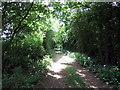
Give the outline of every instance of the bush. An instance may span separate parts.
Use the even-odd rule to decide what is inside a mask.
[[[13,69],[13,73],[15,73],[11,75],[5,74],[3,74],[3,88],[7,88],[12,87],[17,88],[21,86],[23,84],[25,84],[25,80],[26,80],[24,76],[23,77],[22,68],[20,67],[15,67],[17,68]]]
[[[12,72],[11,71],[14,67],[21,66],[23,67],[21,68],[28,69],[29,65],[29,63],[32,63],[38,60],[38,59],[42,59],[43,57],[46,53],[45,54],[45,49],[43,48],[42,41],[40,37],[41,36],[34,35],[34,38],[33,35],[26,35],[26,38],[20,40],[20,38],[18,41],[17,37],[13,42],[10,47],[6,52],[7,52],[5,56],[4,55],[3,63],[4,65],[3,70],[7,70],[8,73],[9,73],[8,71]]]

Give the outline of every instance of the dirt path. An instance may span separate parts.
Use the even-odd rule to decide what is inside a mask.
[[[78,74],[87,86],[91,88],[111,88],[109,87],[102,82],[104,81],[102,81],[98,78],[96,77],[94,73],[91,72],[87,69],[79,65],[71,58],[63,54],[56,54],[56,58],[55,56],[54,61],[52,64],[52,66],[51,66],[49,71],[46,76],[43,80],[44,84],[43,85],[39,85],[35,88],[74,88],[73,86],[69,85],[67,81],[66,80],[67,72],[65,68],[67,67],[65,66],[71,65],[73,66]]]

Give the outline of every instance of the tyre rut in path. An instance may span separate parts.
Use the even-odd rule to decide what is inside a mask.
[[[70,65],[73,66],[73,69],[74,67],[77,73],[86,85],[90,88],[113,88],[111,87],[106,85],[105,83],[95,76],[95,74],[91,72],[87,69],[77,64],[77,62],[75,62],[75,60],[69,57],[64,54],[56,54],[56,55],[50,68],[50,69],[47,74],[46,77],[44,77],[42,82],[44,83],[41,85],[36,86],[35,88],[75,88],[69,84],[66,79],[66,78],[68,75],[67,71],[66,70],[66,66]]]

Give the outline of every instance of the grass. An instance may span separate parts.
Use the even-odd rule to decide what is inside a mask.
[[[74,68],[71,66],[67,66],[66,68],[68,73],[68,77],[66,78],[69,83],[74,86],[76,87],[74,88],[81,88],[85,90],[88,88],[85,83],[84,83],[76,72]]]

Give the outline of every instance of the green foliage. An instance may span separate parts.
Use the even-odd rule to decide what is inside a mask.
[[[14,41],[11,45],[11,47],[7,53],[6,57],[4,57],[4,61],[2,62],[7,61],[6,64],[7,65],[9,66],[10,65],[9,69],[12,67],[14,67],[18,65],[23,66],[21,67],[27,68],[29,67],[29,63],[32,63],[43,57],[45,54],[45,50],[42,45],[42,39],[41,39],[42,37],[36,35],[32,36],[34,35],[26,35],[26,37],[22,40],[21,40],[18,42]],[[6,67],[6,71],[8,67],[6,65],[5,69]]]
[[[79,64],[83,66],[88,68],[89,69],[93,72],[97,74],[96,75],[109,85],[113,85],[115,87],[119,88],[120,84],[120,78],[119,80],[120,74],[119,70],[120,70],[118,67],[119,66],[114,66],[102,65],[95,59],[91,58],[84,54],[79,53],[75,53],[67,52],[67,54],[75,59],[78,63]]]
[[[119,81],[120,82],[119,78],[120,76],[119,68],[116,66],[111,66],[113,67],[107,66],[103,65],[105,66],[99,66],[99,69],[95,72],[97,72],[97,76],[104,80],[106,83],[106,84],[110,84],[116,86],[114,87],[118,87],[120,85]]]
[[[10,76],[7,74],[3,74],[3,82],[2,80],[3,84],[3,87],[7,87],[5,88],[12,86],[10,87],[14,86],[16,88],[20,86],[22,86],[20,85],[26,83],[24,81],[25,79],[22,74],[22,71],[21,67],[16,67],[13,71],[14,74]]]
[[[31,88],[35,86],[34,84],[37,83],[39,83],[38,80],[42,79],[43,75],[43,73],[39,72],[38,72],[33,75],[31,75],[27,76],[22,74],[22,72],[18,73],[14,73],[14,74],[10,76],[5,74],[3,76],[3,82],[2,80],[3,84],[3,88]]]
[[[114,87],[119,87],[120,81],[118,77],[119,76],[120,62],[120,43],[119,38],[120,30],[119,32],[120,20],[120,4],[119,2],[113,3],[113,2],[93,3],[89,2],[91,3],[70,3],[66,4],[71,8],[68,9],[70,9],[72,13],[72,9],[75,13],[69,15],[71,21],[67,22],[70,24],[66,25],[67,29],[63,31],[68,33],[66,34],[67,38],[66,41],[63,41],[63,47],[66,51],[67,50],[75,52],[80,52],[78,53],[71,53],[67,52],[70,56],[76,59],[76,60],[79,64],[89,68],[92,71],[96,73],[97,73],[97,75],[107,83],[116,86]],[[119,70],[114,70],[116,68]],[[66,21],[68,21],[67,18]],[[105,63],[105,67],[104,65]]]
[[[51,56],[45,55],[42,60],[39,60],[35,62],[31,65],[29,67],[30,71],[29,69],[29,73],[34,73],[32,74],[39,72],[43,73],[44,75],[48,70],[48,66],[52,65],[51,64],[52,59],[49,57]]]
[[[44,76],[48,69],[48,65],[49,66],[52,59],[49,57],[53,57],[55,53],[54,52],[53,47],[54,49],[54,42],[53,37],[54,39],[54,33],[51,29],[51,22],[49,19],[49,12],[50,14],[48,7],[45,5],[38,3],[26,3],[18,2],[12,3],[4,2],[3,5],[3,22],[4,24],[2,33],[3,37],[2,36],[3,42],[2,40],[3,46],[3,87],[6,88],[6,87],[13,88],[29,88],[34,86],[33,83],[36,82]]]
[[[2,82],[3,84],[3,88],[31,88],[35,86],[37,84],[42,84],[42,82],[40,81],[47,71],[48,70],[48,66],[52,65],[51,64],[52,59],[47,55],[48,56],[44,56],[43,60],[37,61],[33,63],[35,64],[32,64],[29,68],[29,73],[27,72],[28,73],[24,72],[24,70],[20,67],[15,67],[13,70],[13,74],[11,75],[4,73],[3,74],[3,78]]]
[[[3,13],[2,14],[2,19],[3,25],[2,30],[3,56],[3,78],[4,78],[3,82],[6,82],[5,88],[8,82],[8,87],[21,87],[24,83],[25,87],[29,87],[29,81],[28,84],[24,80],[25,78],[27,81],[28,77],[24,73],[28,74],[35,82],[39,78],[37,74],[35,76],[35,72],[41,71],[40,76],[42,77],[42,73],[46,72],[46,69],[49,64],[50,63],[43,59],[47,58],[49,62],[51,60],[48,56],[53,57],[55,54],[54,48],[66,49],[72,51],[84,53],[84,54],[75,53],[70,55],[76,59],[78,63],[91,69],[93,72],[97,72],[100,77],[111,84],[114,84],[119,87],[119,81],[118,79],[119,75],[118,70],[113,70],[119,68],[120,60],[119,62],[120,56],[120,44],[119,37],[120,31],[119,33],[120,25],[120,3],[118,2],[115,4],[111,2],[101,3],[94,3],[69,2],[65,3],[55,2],[49,3],[49,5],[38,3],[9,2],[4,2],[2,9]],[[104,64],[113,65],[110,67],[103,67]],[[57,19],[59,20],[59,24],[53,21]],[[89,56],[96,58],[95,60],[87,56]],[[113,78],[108,76],[109,74],[113,75]],[[19,76],[22,78],[16,81]],[[58,31],[56,33],[56,28],[53,27],[57,27]],[[30,73],[34,74],[32,78]],[[21,80],[24,82],[19,83]],[[108,73],[107,70],[111,70]],[[113,71],[116,74],[112,74]],[[107,72],[105,74],[102,72]]]
[[[87,88],[87,87],[83,81],[81,80],[79,74],[78,76],[75,70],[72,66],[67,66],[69,67],[66,67],[68,74],[69,74],[67,78],[68,82],[72,85],[74,85],[75,88],[82,88],[84,90],[88,89]]]
[[[44,37],[44,46],[48,54],[51,54],[51,51],[53,54],[52,49],[54,49],[55,45],[54,38],[54,32],[52,30],[48,30],[50,31],[47,31],[45,36],[47,37]]]
[[[70,50],[71,51],[84,53],[87,55],[101,60],[102,64],[116,65],[118,66],[120,65],[119,62],[120,58],[119,55],[120,53],[119,40],[118,40],[120,32],[119,33],[120,20],[120,16],[118,16],[120,13],[120,8],[119,3],[116,3],[116,6],[114,3],[110,2],[106,2],[101,3],[84,3],[84,5],[80,4],[81,6],[78,10],[77,6],[74,10],[76,10],[76,12],[73,17],[71,14],[70,16],[74,18],[70,23],[68,31],[68,41],[63,43],[64,49]],[[76,4],[79,5],[79,3]]]

